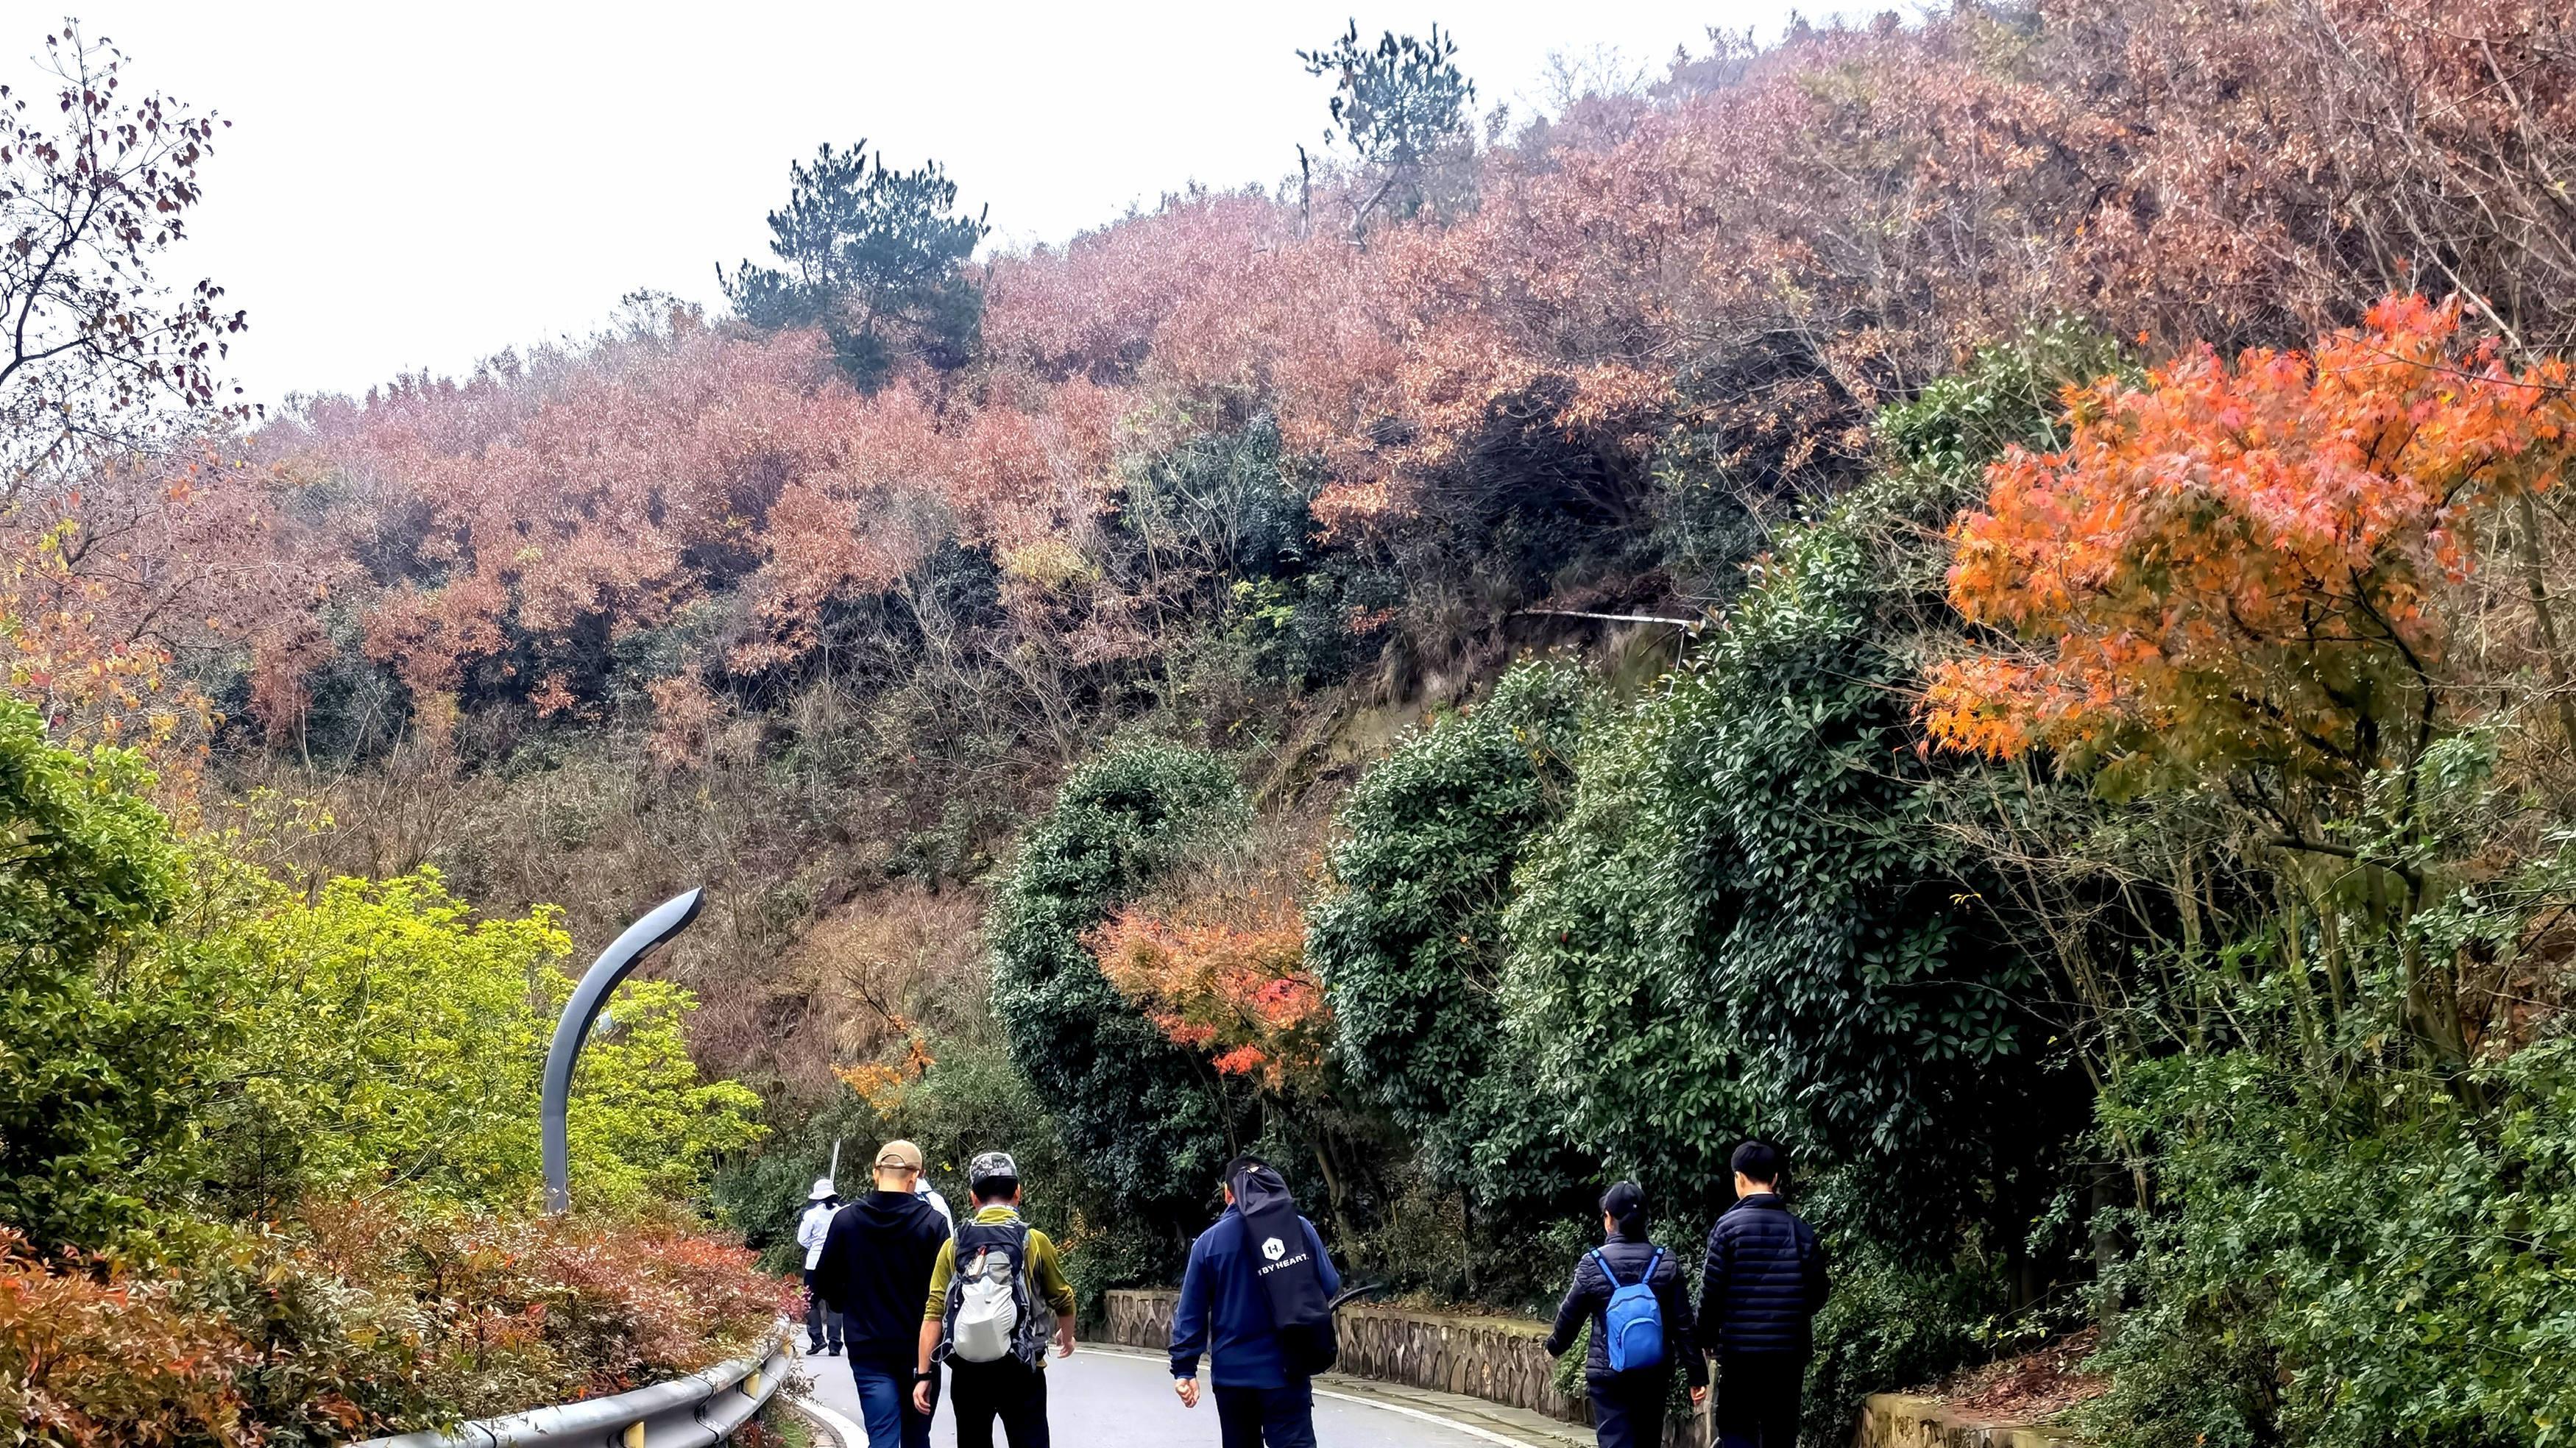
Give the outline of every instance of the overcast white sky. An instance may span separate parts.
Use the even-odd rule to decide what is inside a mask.
[[[1008,241],[1058,241],[1194,180],[1217,187],[1278,180],[1324,125],[1327,82],[1306,76],[1291,52],[1328,41],[1354,12],[1349,1],[1211,4],[602,3],[344,0],[306,5],[275,0],[0,0],[0,82],[30,83],[43,32],[68,10],[129,53],[132,83],[212,108],[234,123],[204,173],[208,197],[168,279],[215,278],[252,320],[234,352],[236,374],[262,402],[293,392],[356,391],[405,370],[459,371],[499,349],[592,329],[637,287],[716,302],[713,264],[766,255],[764,213],[785,199],[787,165],[824,142],[867,140],[897,166],[937,157]],[[1781,0],[1558,0],[1356,12],[1364,32],[1452,27],[1482,105],[1542,98],[1549,55],[1609,48],[1657,72],[1678,45],[1703,49],[1710,25],[1775,32],[1792,6]]]

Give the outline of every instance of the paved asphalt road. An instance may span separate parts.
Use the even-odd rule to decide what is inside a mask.
[[[1070,1359],[1048,1359],[1051,1442],[1058,1448],[1216,1448],[1220,1436],[1213,1402],[1204,1397],[1196,1409],[1184,1408],[1173,1392],[1167,1364],[1162,1359],[1083,1344]],[[1319,1448],[1496,1448],[1496,1441],[1374,1403],[1331,1399],[1319,1392],[1315,1405]],[[856,1423],[861,1414],[845,1358],[808,1357],[802,1365],[816,1381],[813,1397]],[[954,1426],[944,1384],[932,1435],[933,1448],[954,1448]],[[997,1448],[1007,1438],[996,1430]]]

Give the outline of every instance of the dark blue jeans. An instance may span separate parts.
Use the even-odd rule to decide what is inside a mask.
[[[863,1358],[854,1352],[849,1360],[870,1448],[928,1448],[932,1415],[917,1412],[912,1403],[913,1381],[911,1365]]]
[[[1316,1448],[1311,1381],[1298,1378],[1282,1388],[1217,1387],[1213,1388],[1221,1426],[1222,1448]]]
[[[1588,1383],[1588,1392],[1599,1448],[1661,1448],[1670,1390],[1670,1372],[1660,1370],[1632,1372]]]

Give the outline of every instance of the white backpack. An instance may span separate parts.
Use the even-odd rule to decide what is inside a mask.
[[[1012,1355],[1034,1364],[1042,1351],[1043,1330],[1030,1298],[1026,1259],[1027,1227],[1014,1223],[1007,1227],[962,1223],[956,1249],[960,1263],[950,1285],[947,1312],[947,1336],[943,1356],[970,1363],[991,1363]]]

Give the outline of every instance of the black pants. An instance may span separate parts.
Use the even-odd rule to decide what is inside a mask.
[[[1214,1393],[1221,1426],[1222,1448],[1316,1448],[1311,1381],[1299,1378],[1280,1388],[1214,1387]]]
[[[802,1273],[807,1296],[805,1321],[810,1351],[823,1351],[827,1346],[835,1352],[842,1347],[841,1314],[830,1310],[822,1301],[815,1290],[815,1269],[808,1268]]]
[[[1796,1448],[1806,1358],[1800,1353],[1723,1355],[1718,1359],[1715,1423],[1720,1448]]]
[[[1589,1383],[1588,1391],[1599,1448],[1661,1448],[1670,1390],[1670,1371],[1639,1371]]]
[[[1007,1356],[993,1363],[973,1363],[951,1359],[948,1364],[957,1448],[992,1448],[994,1420],[998,1417],[1011,1448],[1049,1448],[1045,1372]]]

